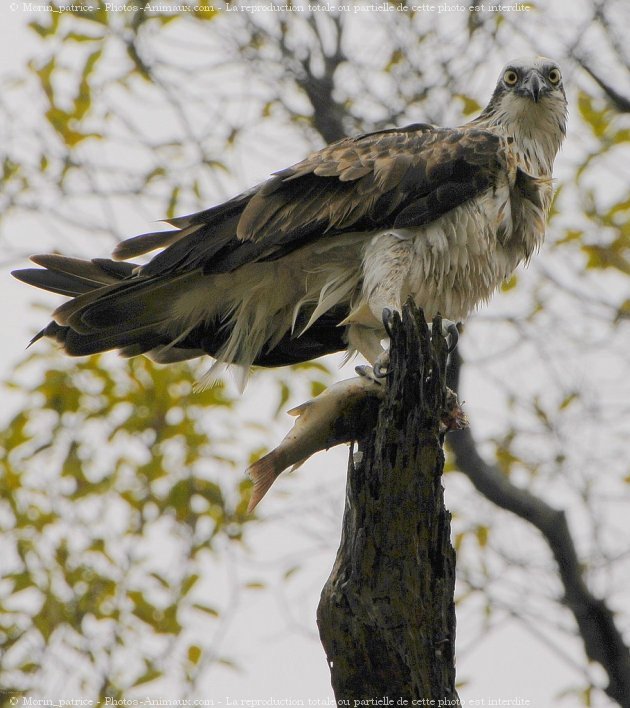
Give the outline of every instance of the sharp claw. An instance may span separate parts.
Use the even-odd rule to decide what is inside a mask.
[[[447,330],[448,336],[449,334],[447,345],[447,351],[449,354],[453,352],[457,346],[459,338],[459,332],[455,323],[448,324]]]
[[[389,351],[385,350],[375,359],[374,363],[372,368],[374,376],[379,379],[382,379],[388,376],[389,370],[390,359],[389,355]]]
[[[362,365],[355,367],[355,371],[359,376],[367,379],[379,385],[382,385],[382,379],[377,377],[375,370],[372,366],[366,365]]]
[[[394,314],[392,309],[385,307],[382,312],[382,320],[383,326],[386,332],[388,337],[392,338],[392,330],[393,316]]]
[[[389,372],[385,366],[380,363],[376,363],[373,367],[373,372],[375,377],[379,379],[386,378]]]

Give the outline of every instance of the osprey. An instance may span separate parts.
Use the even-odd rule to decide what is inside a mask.
[[[279,366],[305,361],[339,350],[362,353],[372,364],[382,361],[386,331],[381,317],[385,309],[396,310],[411,296],[429,320],[438,313],[451,322],[461,321],[481,302],[486,301],[502,282],[541,245],[552,194],[552,165],[565,135],[566,101],[560,69],[553,60],[538,57],[513,61],[503,69],[489,104],[477,118],[455,129],[418,124],[360,135],[333,143],[250,190],[205,211],[168,220],[173,230],[140,235],[119,243],[110,259],[79,260],[58,255],[35,256],[32,260],[44,269],[17,270],[14,276],[31,284],[72,298],[54,311],[53,320],[33,340],[46,336],[57,340],[69,355],[85,355],[117,348],[125,356],[144,354],[163,364],[209,354],[220,364]],[[158,249],[159,253],[142,266],[125,261]]]

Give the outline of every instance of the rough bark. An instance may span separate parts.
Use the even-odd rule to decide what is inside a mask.
[[[323,590],[318,610],[318,626],[331,671],[332,684],[337,702],[385,698],[389,705],[439,705],[457,705],[454,660],[455,620],[454,606],[455,554],[450,542],[450,515],[444,507],[441,479],[444,459],[439,429],[440,412],[445,408],[446,345],[437,320],[432,338],[422,315],[411,305],[404,306],[402,321],[396,316],[391,339],[391,381],[374,430],[360,446],[360,461],[350,459],[341,543],[332,573]]]

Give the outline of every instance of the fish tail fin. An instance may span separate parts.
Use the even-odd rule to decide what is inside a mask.
[[[251,513],[267,492],[281,472],[283,468],[280,462],[278,452],[274,450],[263,457],[249,467],[247,471],[254,484],[251,497],[248,506],[248,513]]]

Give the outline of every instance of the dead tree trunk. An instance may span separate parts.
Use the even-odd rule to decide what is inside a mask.
[[[421,312],[407,304],[393,326],[391,349],[391,378],[387,395],[380,409],[378,422],[369,438],[360,444],[361,461],[350,459],[341,543],[332,572],[323,590],[318,610],[319,631],[331,671],[332,684],[337,702],[381,698],[393,705],[460,705],[455,688],[454,647],[455,634],[454,589],[455,554],[450,542],[450,515],[444,507],[441,479],[444,459],[439,428],[440,412],[445,410],[446,343],[441,334],[431,336]],[[440,322],[436,320],[432,331],[440,333]]]

